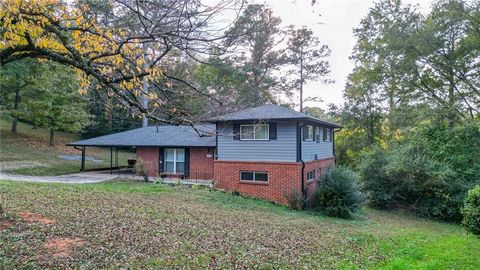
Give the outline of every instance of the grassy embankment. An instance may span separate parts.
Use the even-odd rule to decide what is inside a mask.
[[[27,124],[18,122],[17,134],[13,134],[10,130],[11,126],[11,121],[6,114],[0,118],[0,168],[4,171],[9,173],[27,175],[60,175],[80,172],[80,161],[76,160],[70,161],[59,158],[58,155],[81,155],[81,151],[65,146],[65,144],[82,139],[79,135],[75,134],[57,132],[55,135],[55,146],[49,146],[49,131],[42,128],[34,128]],[[110,149],[104,148],[91,148],[87,147],[86,155],[104,161],[101,163],[90,161],[86,161],[86,169],[91,168],[108,167],[110,163]],[[127,165],[127,158],[134,158],[135,154],[127,151],[119,151],[119,165]]]

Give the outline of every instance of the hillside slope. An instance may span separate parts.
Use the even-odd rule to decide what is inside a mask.
[[[67,143],[81,139],[81,135],[58,132],[55,135],[55,146],[49,146],[49,130],[41,128],[35,128],[30,125],[19,122],[17,128],[17,134],[10,132],[11,121],[7,115],[2,115],[0,122],[0,170],[9,173],[28,175],[59,175],[79,172],[80,168],[80,160],[65,160],[59,157],[59,155],[81,155],[80,151],[66,145]],[[87,148],[86,155],[94,159],[104,161],[86,161],[86,168],[91,168],[108,167],[110,163],[110,148]],[[134,153],[126,151],[119,151],[119,165],[126,165],[127,158],[134,158]]]

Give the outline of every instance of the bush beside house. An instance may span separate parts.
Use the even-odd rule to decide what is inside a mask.
[[[480,237],[480,185],[477,185],[469,191],[467,196],[465,200],[464,206],[462,210],[463,217],[462,224],[468,231]]]
[[[330,216],[345,218],[351,218],[354,213],[360,209],[364,200],[364,196],[359,187],[357,175],[351,170],[342,166],[330,166],[324,174],[321,175],[317,183],[317,187],[312,197],[311,206],[313,210],[318,211]]]
[[[143,176],[145,182],[147,182],[149,181],[149,177],[147,167],[146,169],[145,162],[143,161],[144,160],[140,158],[136,161],[134,169],[136,174],[142,176]]]

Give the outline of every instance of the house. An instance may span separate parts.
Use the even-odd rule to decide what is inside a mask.
[[[150,176],[174,176],[197,179],[214,179],[218,188],[240,192],[240,193],[281,203],[286,203],[286,195],[296,190],[310,196],[315,188],[317,178],[323,170],[335,162],[334,143],[334,130],[342,127],[334,123],[275,105],[265,105],[228,114],[210,119],[205,123],[193,127],[187,126],[172,126],[166,125],[146,127],[85,140],[69,144],[76,147],[82,146],[83,154],[86,146],[112,147],[135,146],[137,159],[143,159]]]

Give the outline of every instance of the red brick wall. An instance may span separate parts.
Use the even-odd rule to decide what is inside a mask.
[[[290,192],[294,189],[301,191],[300,175],[301,173],[301,163],[291,162],[256,162],[234,161],[228,161],[214,160],[214,178],[216,181],[216,186],[221,189],[238,191],[243,194],[273,201],[283,204],[287,203],[285,196],[285,192]],[[240,182],[240,171],[265,171],[269,172],[269,183],[250,183]]]
[[[305,186],[307,190],[307,198],[311,198],[311,196],[313,193],[316,187],[316,181],[318,178],[324,171],[327,168],[331,165],[335,163],[335,158],[328,158],[330,159],[325,159],[313,161],[306,162],[304,172]],[[307,172],[312,170],[315,170],[315,179],[312,181],[307,181]]]
[[[157,176],[159,172],[159,148],[157,147],[136,147],[136,159],[142,159],[144,162],[147,169],[149,173],[149,176]]]
[[[190,148],[190,178],[208,180],[213,178],[213,172],[214,152],[214,148]]]
[[[209,179],[213,178],[213,168],[214,152],[212,147],[209,152],[207,148],[190,148],[190,175],[192,178],[197,177],[200,179]],[[158,176],[159,170],[159,147],[137,147],[136,152],[136,156],[137,160],[141,158],[144,162],[146,166],[150,176]],[[211,157],[207,157],[208,154]]]

